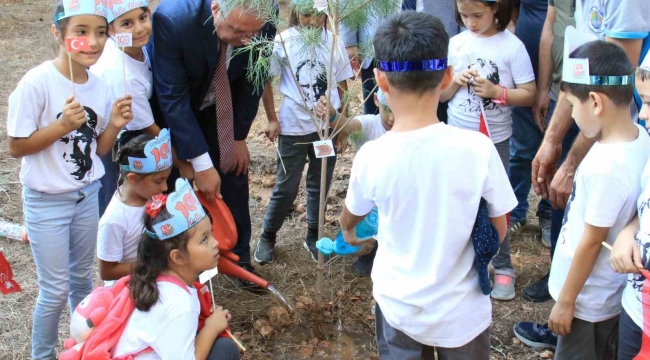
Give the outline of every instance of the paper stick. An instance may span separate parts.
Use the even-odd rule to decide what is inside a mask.
[[[71,57],[71,53],[69,52],[68,51],[69,63],[70,75],[72,87],[73,99],[75,96],[74,79],[73,74],[73,70]]]
[[[126,62],[125,53],[125,47],[122,47],[123,57],[122,55],[123,65],[123,75],[124,93],[125,98],[127,94],[126,87],[126,69],[125,60]]]
[[[612,251],[612,247],[607,243],[603,241],[602,243],[601,243],[603,247],[607,248],[608,250]]]
[[[227,329],[225,330],[228,335],[242,351],[246,352],[246,349],[232,333]],[[212,302],[213,314],[215,310],[216,312],[216,307],[214,295],[214,292],[212,284],[212,280],[210,277],[209,283],[211,296],[212,298]]]
[[[281,154],[280,154],[278,145],[276,142],[275,146],[276,144],[276,150],[281,163],[283,169],[285,173],[286,175],[287,173],[287,172],[284,164],[282,158]]]
[[[210,277],[209,283],[211,296],[212,298],[212,302],[213,314],[216,309],[215,301],[214,296],[213,288],[212,284],[212,280]]]

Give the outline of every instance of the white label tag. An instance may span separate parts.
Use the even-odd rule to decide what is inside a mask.
[[[318,141],[314,142],[313,145],[315,153],[317,158],[331,157],[336,155],[333,145],[332,141],[333,140],[329,139],[328,140]]]
[[[132,43],[132,33],[117,33],[115,36],[116,42],[118,47],[129,47],[133,46]]]

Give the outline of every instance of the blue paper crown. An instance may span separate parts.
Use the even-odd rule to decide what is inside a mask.
[[[167,198],[165,206],[171,217],[171,218],[163,222],[153,225],[153,231],[145,230],[148,236],[154,239],[165,240],[176,236],[188,230],[200,222],[207,215],[193,190],[192,186],[186,179],[178,178],[175,184],[176,191],[169,194]],[[155,206],[155,203],[150,206]]]
[[[112,3],[109,6],[108,16],[107,19],[110,24],[116,19],[128,12],[132,10],[144,7],[149,7],[148,0],[124,0],[119,4]]]
[[[650,51],[645,57],[641,65],[640,66],[641,69],[648,71],[650,71]]]
[[[447,69],[447,57],[442,59],[438,59],[415,61],[378,61],[378,67],[381,71],[388,72],[402,72],[425,71],[438,71]]]
[[[149,174],[165,170],[172,166],[172,152],[171,137],[168,129],[162,129],[157,137],[149,141],[145,146],[144,150],[145,158],[128,157],[129,165],[121,165],[121,169],[124,171],[142,174]]]
[[[97,5],[95,0],[63,0],[63,5],[64,11],[54,14],[54,24],[65,18],[82,15],[96,15],[101,16],[107,18],[107,11],[106,7],[102,1]]]

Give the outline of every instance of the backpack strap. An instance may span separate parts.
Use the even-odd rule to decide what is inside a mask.
[[[188,286],[184,283],[178,278],[174,276],[168,275],[161,275],[155,280],[158,282],[165,282],[172,283],[182,288],[188,293],[190,293]]]

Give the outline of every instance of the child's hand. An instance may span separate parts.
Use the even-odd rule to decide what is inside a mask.
[[[618,236],[615,242],[610,255],[610,265],[615,272],[623,274],[630,273],[640,274],[644,268],[639,248],[634,237],[624,230]]]
[[[473,84],[475,91],[476,95],[486,99],[497,99],[501,98],[502,90],[501,88],[493,83],[487,79],[481,78],[474,78]]]
[[[82,105],[78,102],[72,96],[67,99],[60,118],[59,117],[59,121],[66,131],[66,133],[76,130],[84,124],[87,120],[87,115]]]
[[[468,69],[454,76],[454,82],[460,86],[464,86],[468,85],[468,84],[473,77],[479,77],[479,75],[477,71],[473,69]]]
[[[274,120],[269,120],[265,134],[272,142],[274,142],[277,136],[281,131],[281,128],[278,120],[276,119]]]
[[[111,111],[111,117],[110,122],[116,127],[120,129],[129,123],[133,118],[133,114],[131,109],[132,103],[132,98],[130,95],[126,95],[125,97],[117,99],[113,104]]]
[[[565,336],[571,332],[571,327],[574,316],[575,308],[575,303],[568,304],[558,301],[554,306],[551,312],[548,324],[550,330],[559,335]]]
[[[328,104],[327,99],[325,96],[321,96],[314,106],[314,112],[316,116],[320,119],[324,119],[324,118],[327,114],[327,110],[329,106],[329,111],[330,117],[334,115],[337,111],[330,105],[332,104]]]
[[[223,309],[221,306],[217,306],[213,313],[206,319],[205,324],[205,328],[209,329],[217,334],[219,334],[226,330],[230,321],[232,317],[228,310]]]

